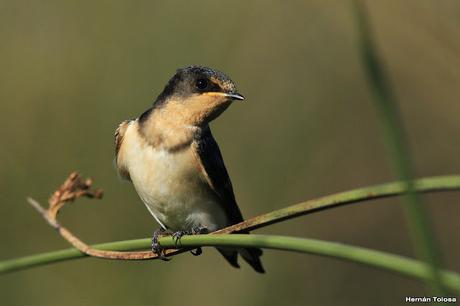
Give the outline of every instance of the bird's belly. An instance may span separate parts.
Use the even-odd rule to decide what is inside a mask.
[[[201,174],[193,154],[190,149],[172,153],[164,150],[157,150],[149,146],[143,146],[129,151],[127,156],[129,173],[136,190],[140,197],[157,221],[164,227],[170,230],[189,230],[195,227],[203,226],[212,231],[227,225],[226,217],[217,197]]]

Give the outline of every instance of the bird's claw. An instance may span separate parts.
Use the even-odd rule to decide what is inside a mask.
[[[188,232],[186,231],[177,231],[173,233],[172,236],[175,242],[175,248],[177,249],[183,246],[180,244],[180,240],[182,237],[183,236],[188,234]]]
[[[157,230],[153,233],[151,248],[153,250],[151,251],[158,255],[158,258],[164,261],[170,261],[171,259],[165,256],[164,248],[160,245],[159,240],[166,232],[163,228],[161,228]]]
[[[182,246],[180,241],[183,236],[186,235],[192,235],[205,234],[209,232],[207,228],[203,226],[197,226],[188,231],[178,231],[173,233],[172,236],[175,240],[175,248],[181,248]],[[202,250],[200,247],[195,249],[195,251],[190,251],[194,256],[198,256],[202,254]]]
[[[190,253],[194,256],[198,256],[202,254],[202,248],[200,247],[196,248],[195,250],[191,250]]]
[[[192,227],[191,233],[192,235],[205,234],[209,233],[209,231],[206,227],[202,226],[198,226],[193,228]]]
[[[172,259],[165,256],[165,249],[159,244],[159,239],[164,236],[171,235],[175,242],[175,248],[177,249],[182,247],[180,240],[185,235],[192,235],[205,234],[209,232],[207,228],[202,226],[198,226],[191,229],[192,230],[184,231],[177,231],[171,234],[171,233],[162,228],[157,229],[153,234],[152,238],[151,251],[157,254],[159,259],[166,261],[170,261]],[[189,251],[195,256],[198,256],[202,254],[202,250],[200,246],[194,250]]]
[[[199,227],[193,227],[191,231],[193,235],[205,234],[209,233],[209,231],[206,227],[202,226],[197,226]],[[194,250],[191,250],[190,253],[194,256],[198,256],[202,254],[202,249],[203,248],[199,247]]]

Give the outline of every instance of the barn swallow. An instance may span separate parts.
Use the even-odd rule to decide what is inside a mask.
[[[210,232],[244,221],[241,212],[236,202],[232,186],[219,148],[210,130],[209,123],[220,115],[236,100],[244,100],[243,96],[237,92],[234,82],[222,72],[199,66],[192,66],[178,69],[149,109],[135,119],[122,122],[115,132],[116,156],[116,167],[121,177],[131,181],[139,196],[163,231],[178,233]],[[258,272],[265,273],[260,258],[262,251],[256,248],[235,249],[218,248],[219,252],[226,258],[231,265],[238,268],[238,253]]]

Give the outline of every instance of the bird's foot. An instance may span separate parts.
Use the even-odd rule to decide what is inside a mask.
[[[209,233],[209,231],[206,227],[202,226],[200,226],[192,228],[192,234],[194,235],[205,234]],[[202,254],[202,249],[203,248],[199,247],[194,250],[191,250],[190,253],[194,256],[198,256]]]
[[[157,257],[164,261],[169,261],[170,259],[165,256],[164,248],[160,245],[159,240],[161,237],[171,235],[166,230],[161,227],[158,229],[154,231],[152,238],[152,242],[151,246],[152,252],[153,252],[159,256]]]
[[[190,253],[194,256],[198,256],[202,254],[202,248],[200,247],[196,248],[195,250],[191,250]]]
[[[182,246],[180,242],[180,239],[185,235],[192,235],[205,234],[209,232],[207,228],[203,226],[195,226],[197,227],[193,227],[191,230],[185,231],[178,231],[172,234],[172,236],[175,240],[175,248],[181,248]],[[194,256],[198,256],[202,254],[202,249],[199,247],[194,250],[190,251]]]
[[[206,227],[202,226],[196,226],[198,227],[193,227],[191,231],[192,236],[193,235],[204,234],[208,234],[209,232],[209,231]]]
[[[188,232],[186,231],[177,231],[173,233],[172,236],[175,241],[175,248],[177,249],[183,246],[180,244],[180,240],[182,237],[183,236],[188,234]]]

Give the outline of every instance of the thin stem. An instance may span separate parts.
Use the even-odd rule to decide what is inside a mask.
[[[354,202],[404,193],[408,186],[401,182],[397,182],[373,187],[354,190],[309,201],[282,209],[244,221],[240,223],[220,230],[212,233],[213,234],[231,233],[251,230],[316,211],[336,206]],[[29,202],[58,233],[73,246],[83,253],[94,257],[110,259],[129,260],[141,260],[154,259],[158,258],[158,254],[151,251],[120,252],[116,251],[99,250],[92,247],[81,240],[69,230],[60,224],[53,216],[56,213],[50,213],[41,207],[39,203],[33,199],[28,198]],[[164,252],[164,256],[170,256],[184,251],[183,249],[179,250],[169,249]],[[421,192],[423,189],[424,183],[432,187],[437,185],[430,185],[430,179],[420,180]],[[448,183],[452,178],[447,179]],[[448,186],[447,182],[443,183]]]
[[[416,252],[421,259],[428,263],[431,272],[431,277],[428,281],[434,294],[447,294],[447,292],[443,287],[439,270],[440,268],[440,252],[436,244],[431,228],[428,216],[423,205],[421,198],[417,195],[413,181],[411,179],[413,176],[413,167],[407,142],[398,106],[397,100],[394,94],[391,86],[385,74],[372,38],[370,27],[364,8],[364,4],[358,1],[356,7],[358,26],[359,24],[362,57],[368,77],[369,82],[383,130],[386,144],[389,153],[396,173],[398,178],[404,181],[407,186],[407,192],[404,197],[404,208],[412,239]]]
[[[401,195],[407,192],[407,184],[403,182],[391,182],[389,183],[371,186],[334,194],[310,200],[268,213],[249,219],[240,223],[215,232],[216,234],[225,233],[238,232],[244,230],[254,230],[260,228],[289,219],[335,207],[347,205],[375,199],[390,197]],[[451,176],[445,176],[431,177],[414,180],[413,184],[416,192],[422,193],[439,191],[460,190],[460,175],[453,175]]]
[[[316,199],[311,200],[249,219],[241,223],[226,228],[212,234],[236,232],[244,230],[252,230],[285,220],[322,210],[373,199],[381,198],[399,195],[406,191],[406,185],[400,182],[390,183],[372,186],[335,194]],[[36,266],[85,256],[83,253],[75,249],[65,250],[13,259],[0,262],[0,274],[17,270],[29,268]],[[426,178],[416,180],[414,184],[417,192],[427,192],[456,190],[460,189],[460,175],[455,176],[445,176]],[[133,247],[136,242],[141,240],[135,240],[118,243],[97,245],[93,247],[106,250],[111,249],[116,249],[119,251],[124,251],[136,249],[141,249],[141,246]]]
[[[337,243],[310,239],[279,236],[231,234],[223,235],[207,235],[185,236],[181,238],[180,243],[182,247],[189,248],[205,246],[248,247],[254,247],[312,254],[330,257],[358,263],[397,273],[406,276],[418,279],[427,280],[431,278],[429,267],[424,263],[405,257],[374,250]],[[88,256],[75,249],[66,249],[17,259],[0,263],[0,272],[12,271],[32,266],[42,265],[48,263],[78,258]],[[149,247],[150,239],[141,239],[108,243],[95,245],[95,248],[107,250],[132,250]],[[442,271],[441,276],[445,284],[451,289],[460,292],[460,276],[454,272]],[[171,237],[163,237],[159,240],[163,247],[175,247],[175,240]]]

